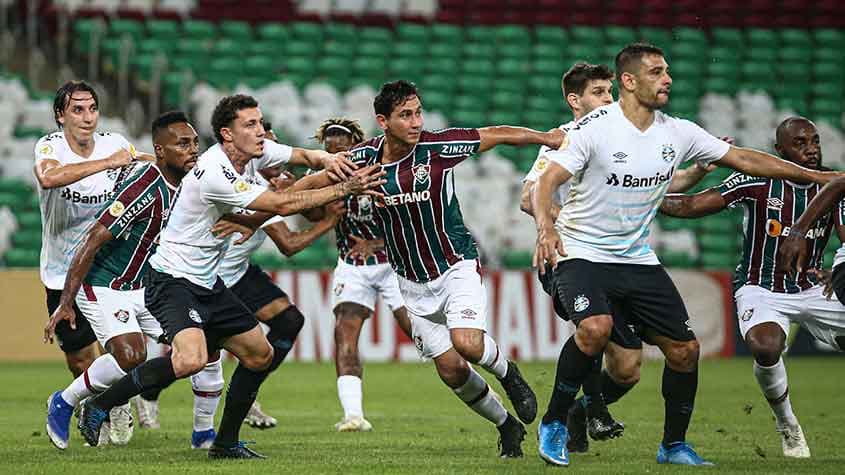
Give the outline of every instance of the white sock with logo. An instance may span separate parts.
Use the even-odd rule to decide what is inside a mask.
[[[496,342],[485,332],[483,341],[484,347],[482,356],[478,363],[479,365],[500,379],[506,375],[508,366],[508,361],[500,352]]]
[[[113,384],[126,375],[112,355],[107,353],[95,359],[93,363],[62,392],[62,397],[66,402],[72,406],[77,406],[82,399],[104,391]]]
[[[460,387],[453,390],[456,395],[474,411],[486,419],[494,423],[497,427],[503,423],[507,418],[507,411],[486,382],[481,375],[470,366],[469,369],[470,374],[466,382]]]
[[[214,428],[214,419],[224,385],[222,362],[222,357],[216,361],[208,363],[203,370],[196,374],[191,376],[191,382],[194,394],[194,407],[193,430],[198,432],[208,430]]]
[[[761,366],[755,361],[753,367],[753,371],[758,383],[776,418],[778,426],[789,425],[794,425],[798,423],[797,419],[792,410],[791,404],[788,393],[788,386],[786,369],[782,357],[776,364],[770,367]]]
[[[337,378],[337,386],[339,399],[343,409],[345,418],[356,417],[363,417],[362,398],[362,381],[360,377],[349,375],[344,375]]]

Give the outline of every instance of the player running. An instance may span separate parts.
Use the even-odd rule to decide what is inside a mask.
[[[42,245],[40,263],[40,275],[46,291],[48,314],[52,314],[58,306],[65,278],[76,247],[95,220],[98,212],[111,197],[122,167],[129,165],[135,159],[135,148],[119,134],[97,132],[99,114],[97,93],[92,87],[83,81],[70,81],[61,86],[56,92],[53,108],[54,117],[59,130],[40,139],[35,146],[35,162],[34,171],[38,184],[42,229]],[[78,325],[72,329],[65,320],[56,327],[56,339],[65,356],[68,368],[76,379],[91,365],[96,355],[96,335],[78,308],[74,306]],[[127,443],[131,435],[131,411],[128,404],[117,407],[111,416],[111,440],[117,444]]]
[[[658,346],[666,357],[662,391],[665,402],[664,435],[656,456],[659,463],[709,465],[685,441],[697,391],[699,347],[681,297],[646,240],[650,226],[678,165],[691,159],[704,166],[714,163],[751,175],[824,183],[836,174],[810,170],[755,150],[735,147],[708,134],[692,122],[673,118],[659,111],[668,102],[672,81],[661,49],[640,43],[627,46],[616,57],[616,75],[620,90],[619,102],[598,108],[569,130],[567,144],[559,151],[547,152],[550,164],[539,180],[532,202],[538,231],[535,265],[554,264],[554,283],[558,286],[557,299],[578,326],[574,335],[564,345],[559,359],[554,389],[547,411],[539,427],[539,456],[549,464],[568,465],[566,414],[594,363],[595,356],[605,349],[609,340],[619,342],[613,330],[620,323],[642,326],[650,342]],[[558,217],[551,216],[553,191],[572,178],[572,188]]]
[[[617,325],[614,330],[619,334],[619,343],[609,342],[606,351],[608,362],[606,370],[602,372],[602,358],[605,353],[599,353],[588,376],[583,383],[583,397],[577,399],[567,415],[567,425],[570,435],[568,446],[570,452],[587,453],[589,445],[587,434],[595,440],[604,440],[621,436],[625,425],[613,419],[606,406],[615,402],[628,392],[639,381],[642,356],[642,340],[628,325]],[[612,88],[613,72],[605,65],[576,63],[563,75],[562,85],[563,96],[575,119],[558,127],[566,133],[575,123],[596,108],[613,103]],[[551,149],[542,146],[532,168],[523,180],[520,209],[532,217],[531,197],[536,181],[549,165],[545,155]],[[695,165],[676,171],[669,186],[669,192],[683,192],[695,185],[712,169]],[[569,192],[570,184],[565,182],[553,194],[552,215],[557,216]],[[553,272],[537,273],[544,290],[552,296],[556,286],[551,283]],[[564,308],[555,306],[556,314],[565,321],[570,321]]]
[[[73,329],[80,325],[73,307],[78,307],[107,353],[101,356],[65,389],[53,393],[48,402],[47,433],[52,443],[59,449],[67,449],[72,411],[84,398],[103,391],[147,358],[144,334],[157,340],[162,334],[161,327],[145,307],[141,277],[146,270],[174,195],[182,179],[197,162],[199,137],[182,112],[169,112],[158,117],[151,126],[157,162],[137,165],[128,178],[120,184],[113,197],[102,207],[93,226],[72,259],[58,306],[45,328],[45,341],[52,341],[58,325],[65,322]],[[220,394],[223,384],[222,368],[218,359],[192,378],[195,394]],[[195,401],[195,424],[212,424],[216,401],[212,407],[201,401]],[[203,417],[204,412],[210,413],[210,417]]]
[[[290,348],[290,343],[277,333],[269,335],[272,342],[262,332],[253,313],[226,287],[218,276],[219,265],[229,243],[229,239],[219,239],[212,234],[212,227],[222,216],[242,208],[282,215],[288,215],[329,203],[351,194],[364,193],[381,184],[380,174],[373,167],[352,171],[352,164],[342,156],[312,150],[296,149],[266,140],[260,108],[252,96],[236,95],[222,98],[212,114],[212,125],[218,142],[203,154],[194,168],[183,180],[145,278],[145,299],[147,307],[162,326],[166,340],[173,348],[171,356],[152,359],[138,366],[104,392],[82,403],[79,427],[88,444],[96,445],[100,428],[111,407],[147,389],[165,385],[201,371],[213,350],[223,347],[238,358],[239,364],[232,376],[219,429],[208,453],[210,458],[264,458],[238,441],[240,428],[263,381],[283,360]],[[274,192],[247,182],[243,176],[248,166],[258,170],[274,167],[285,163],[304,164],[313,168],[327,168],[335,177],[349,174],[341,183],[315,190]]]
[[[375,206],[370,196],[363,195],[346,199],[347,214],[337,225],[335,229],[339,258],[333,277],[333,308],[336,319],[335,332],[335,358],[338,396],[344,413],[343,419],[334,425],[338,432],[370,431],[373,427],[363,414],[362,376],[363,371],[358,349],[358,342],[364,321],[372,315],[379,293],[391,310],[395,319],[406,335],[410,336],[410,324],[395,274],[389,264],[375,216]],[[365,133],[357,121],[343,118],[333,118],[323,122],[315,133],[315,139],[330,153],[347,151],[354,145],[363,141]]]
[[[387,172],[385,184],[380,187],[384,195],[382,206],[376,208],[389,260],[398,277],[399,287],[411,321],[414,340],[423,357],[434,359],[438,374],[460,399],[481,416],[495,424],[500,434],[501,457],[521,457],[525,431],[522,424],[508,412],[483,378],[467,362],[480,365],[499,379],[521,420],[528,424],[536,417],[536,397],[514,363],[501,354],[495,341],[485,332],[487,311],[476,244],[464,225],[455,190],[453,168],[471,155],[489,150],[499,144],[523,145],[538,144],[556,148],[562,143],[564,134],[558,129],[544,133],[525,128],[502,126],[473,129],[449,129],[433,132],[423,130],[422,100],[414,84],[402,80],[383,84],[374,102],[376,118],[384,133],[352,148],[353,159],[364,165],[379,165]]]

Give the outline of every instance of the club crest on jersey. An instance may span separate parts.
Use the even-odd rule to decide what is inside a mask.
[[[663,144],[661,147],[661,153],[662,159],[668,163],[673,161],[676,157],[676,153],[674,148],[672,144]]]
[[[119,321],[122,323],[126,323],[128,321],[129,317],[129,312],[125,310],[121,309],[114,313],[114,317]]]
[[[745,322],[749,321],[752,318],[754,311],[753,307],[749,309],[745,310],[740,317],[741,320]]]
[[[125,207],[121,201],[115,201],[109,208],[109,214],[114,217],[118,217],[122,215],[125,211]]]
[[[430,176],[430,165],[417,165],[412,168],[412,170],[414,177],[417,182],[423,183],[429,180]]]
[[[575,312],[581,312],[585,310],[589,307],[590,303],[589,299],[585,295],[581,294],[576,297],[573,304],[573,308]]]
[[[199,313],[196,309],[192,308],[188,308],[188,317],[194,322],[198,324],[202,324],[202,320]]]
[[[344,287],[344,283],[340,283],[336,284],[333,290],[336,296],[340,296],[343,291]]]
[[[353,219],[361,221],[369,221],[373,219],[373,202],[371,197],[367,195],[359,195],[356,197],[357,203],[357,213],[353,216],[351,216]]]
[[[234,182],[234,188],[236,192],[240,193],[244,193],[250,190],[250,184],[246,182],[246,181],[242,179],[239,179]]]
[[[784,205],[784,202],[778,198],[774,197],[772,197],[767,199],[767,208],[771,210],[780,211],[781,211]]]

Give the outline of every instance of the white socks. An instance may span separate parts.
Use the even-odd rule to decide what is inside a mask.
[[[765,367],[761,366],[755,361],[753,367],[753,372],[762,391],[773,411],[779,427],[785,425],[794,425],[798,423],[797,419],[792,410],[788,394],[787,374],[782,357],[776,364],[770,367]]]
[[[486,419],[494,423],[497,427],[504,423],[507,418],[508,413],[502,404],[494,395],[495,394],[489,387],[483,377],[470,366],[469,369],[470,374],[466,382],[459,388],[453,389],[454,393],[474,411]]]
[[[337,382],[338,396],[344,412],[344,418],[357,417],[363,417],[362,398],[362,381],[360,377],[349,375],[338,376]]]
[[[484,348],[482,356],[478,363],[482,367],[500,379],[506,375],[508,366],[507,359],[501,354],[495,341],[486,333],[484,335]]]
[[[193,430],[198,432],[208,430],[214,428],[214,417],[222,392],[224,385],[222,362],[222,357],[216,361],[208,363],[203,370],[196,374],[191,376],[191,382],[194,394],[194,413]]]
[[[94,394],[102,392],[127,374],[121,369],[116,360],[111,354],[104,354],[94,360],[90,367],[86,370],[69,385],[62,393],[62,398],[69,404],[75,408],[81,400]]]

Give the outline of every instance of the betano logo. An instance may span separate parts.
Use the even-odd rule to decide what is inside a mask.
[[[424,201],[430,200],[430,190],[424,190],[415,192],[405,193],[394,195],[388,195],[384,197],[384,204],[390,206],[402,205],[408,203]]]
[[[771,237],[787,237],[791,230],[791,226],[785,226],[776,219],[768,219],[766,222],[766,233]],[[806,235],[806,239],[820,239],[824,234],[828,224],[825,222],[820,225],[808,231]]]

